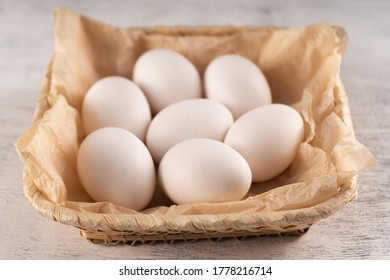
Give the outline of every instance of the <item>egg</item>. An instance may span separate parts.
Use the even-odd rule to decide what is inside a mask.
[[[248,112],[235,121],[227,133],[224,142],[239,152],[248,162],[251,169],[254,183],[268,180],[276,176],[286,169],[291,163],[295,157],[298,147],[303,140],[304,132],[304,123],[302,117],[295,109],[290,106],[282,104],[272,104],[259,107]]]
[[[184,99],[198,98],[202,96],[202,85],[199,73],[193,64],[183,55],[175,51],[161,48],[157,48],[148,51],[142,54],[137,60],[133,69],[133,81],[139,85],[145,93],[151,107],[152,113],[154,115],[167,106]]]
[[[146,144],[155,162],[159,163],[164,154],[173,146],[181,141],[193,138],[208,138],[223,141],[227,131],[233,123],[233,118],[231,112],[221,103],[212,100],[200,99],[191,99],[178,102],[170,105],[166,107],[155,116],[149,126],[146,137]]]
[[[162,188],[167,195],[174,203],[179,204],[206,202],[219,202],[236,201],[242,199],[247,193],[251,185],[251,171],[249,166],[245,159],[235,150],[222,142],[212,139],[198,138],[183,141],[170,148],[162,159],[158,171],[158,178]]]
[[[83,125],[86,135],[102,127],[117,127],[125,129],[131,132],[144,141],[147,128],[151,120],[151,111],[147,100],[141,89],[134,83],[127,78],[116,76],[110,76],[101,79],[94,83],[87,92],[82,105],[82,113],[81,111]]]
[[[79,148],[77,158],[77,168],[79,177],[82,184],[86,191],[92,199],[98,202],[109,202],[138,211],[146,207],[151,200],[155,190],[156,178],[156,173],[152,157],[143,142],[133,134],[125,129],[113,127],[106,127],[94,131],[85,138]]]
[[[239,117],[250,110],[263,105],[270,104],[272,101],[271,91],[265,76],[257,65],[247,58],[243,56],[235,54],[226,54],[217,57],[210,62],[205,70],[204,79],[205,93],[207,98],[219,101],[228,107],[231,111],[235,120]]]

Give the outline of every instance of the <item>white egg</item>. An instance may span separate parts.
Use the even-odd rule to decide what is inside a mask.
[[[82,107],[82,119],[85,132],[89,134],[97,129],[104,127],[117,127],[125,129],[133,133],[143,141],[144,140],[147,128],[151,120],[151,111],[147,100],[140,88],[133,82],[123,77],[115,76],[109,76],[101,79],[94,83],[85,96]]]
[[[201,98],[185,100],[175,103],[166,107],[155,116],[149,126],[146,137],[146,144],[152,155],[155,162],[159,163],[164,154],[173,146],[181,141],[193,138],[208,138],[223,141],[227,131],[233,123],[233,118],[231,112],[223,105],[216,101]]]
[[[272,102],[272,98],[270,88],[264,75],[258,66],[250,60],[242,56],[233,54],[226,54],[218,57],[211,61],[207,67],[204,76],[205,93],[207,98],[219,101],[228,107],[231,111],[235,119],[252,109]]]
[[[236,201],[242,199],[247,193],[251,185],[251,173],[249,165],[239,153],[224,143],[213,139],[192,139],[181,142],[172,147],[164,156],[159,166],[158,175],[162,188],[170,199],[177,204],[204,202],[217,202]]]
[[[150,50],[142,54],[137,60],[134,66],[133,73],[133,81],[141,87],[145,93],[150,104],[153,116],[166,106],[181,100],[201,97],[202,93],[202,86],[200,76],[194,65],[185,57],[179,53],[172,50],[159,48]]]
[[[254,182],[261,182],[272,178],[276,176],[286,169],[291,163],[295,157],[298,147],[303,140],[304,132],[304,123],[302,117],[296,110],[289,106],[281,104],[270,104],[251,110],[236,120],[227,133],[224,142],[236,150],[247,160],[250,165]]]
[[[133,134],[126,130],[119,128],[111,127],[107,127],[96,130],[87,136],[81,144],[79,148],[77,159],[77,168],[81,183],[90,197],[96,201],[104,201],[135,210],[141,210],[150,202],[154,193],[156,180],[156,174],[154,164],[151,155],[142,141]]]

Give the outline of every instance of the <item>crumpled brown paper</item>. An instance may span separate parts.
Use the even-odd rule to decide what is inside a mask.
[[[118,75],[131,78],[134,62],[146,50],[157,47],[170,48],[183,54],[194,64],[202,75],[207,65],[214,57],[226,53],[240,54],[254,61],[263,71],[270,85],[274,103],[285,103],[295,107],[302,115],[305,121],[306,134],[295,159],[289,168],[279,176],[267,182],[254,184],[247,196],[241,201],[222,203],[201,203],[185,205],[173,205],[158,187],[152,203],[141,213],[160,214],[171,216],[181,214],[202,214],[243,213],[261,211],[273,211],[304,208],[318,204],[337,194],[344,185],[360,172],[374,165],[375,160],[368,150],[355,139],[348,107],[348,100],[340,79],[340,62],[347,41],[344,29],[323,23],[295,29],[264,27],[179,27],[117,28],[98,22],[65,9],[59,9],[55,16],[55,51],[47,72],[31,127],[18,139],[17,149],[25,166],[25,173],[30,175],[38,189],[47,199],[55,204],[82,212],[105,213],[139,213],[133,210],[119,207],[107,202],[95,203],[88,197],[79,180],[76,168],[76,158],[79,145],[84,137],[80,116],[80,109],[83,98],[90,86],[98,79],[110,75]]]

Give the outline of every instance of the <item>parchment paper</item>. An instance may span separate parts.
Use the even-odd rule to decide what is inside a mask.
[[[294,209],[311,206],[326,200],[338,193],[344,183],[360,172],[375,165],[375,159],[367,149],[356,140],[351,123],[344,115],[349,114],[347,99],[340,77],[340,63],[347,41],[345,31],[341,28],[322,23],[295,29],[284,28],[239,26],[201,27],[176,26],[170,27],[119,28],[101,23],[66,9],[57,9],[54,20],[55,50],[45,78],[31,127],[19,138],[16,147],[27,171],[42,194],[53,203],[84,212],[101,213],[139,213],[133,210],[119,207],[107,202],[93,203],[84,190],[77,175],[76,162],[78,147],[84,137],[80,114],[82,100],[88,89],[97,79],[110,75],[118,75],[131,78],[134,62],[146,50],[157,47],[170,48],[183,54],[194,64],[202,75],[208,63],[215,57],[224,53],[240,54],[254,61],[263,71],[270,85],[274,102],[288,104],[295,107],[303,116],[305,123],[305,137],[291,166],[279,176],[267,182],[252,185],[250,192],[242,201],[223,203],[202,203],[187,205],[173,205],[158,187],[152,202],[142,213],[170,215],[211,213],[241,213],[257,211],[272,211]]]

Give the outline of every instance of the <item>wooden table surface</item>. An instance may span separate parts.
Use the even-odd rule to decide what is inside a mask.
[[[389,146],[390,130],[390,16],[390,1],[271,1],[211,1],[207,0],[195,1],[116,1],[98,1],[0,0],[0,259],[226,259],[390,259],[390,150]],[[348,32],[349,42],[343,60],[341,72],[350,100],[350,105],[357,139],[373,153],[378,162],[378,166],[362,173],[358,181],[359,197],[336,214],[313,225],[307,233],[300,237],[280,237],[250,238],[243,240],[225,239],[219,242],[205,240],[192,243],[179,242],[171,245],[160,243],[152,245],[130,246],[121,245],[113,246],[95,245],[81,238],[77,229],[54,222],[39,215],[30,205],[24,196],[22,188],[22,164],[15,151],[15,141],[30,125],[44,73],[53,50],[52,18],[54,10],[60,5],[108,23],[119,26],[179,25],[268,25],[296,27],[324,21],[343,26]]]

